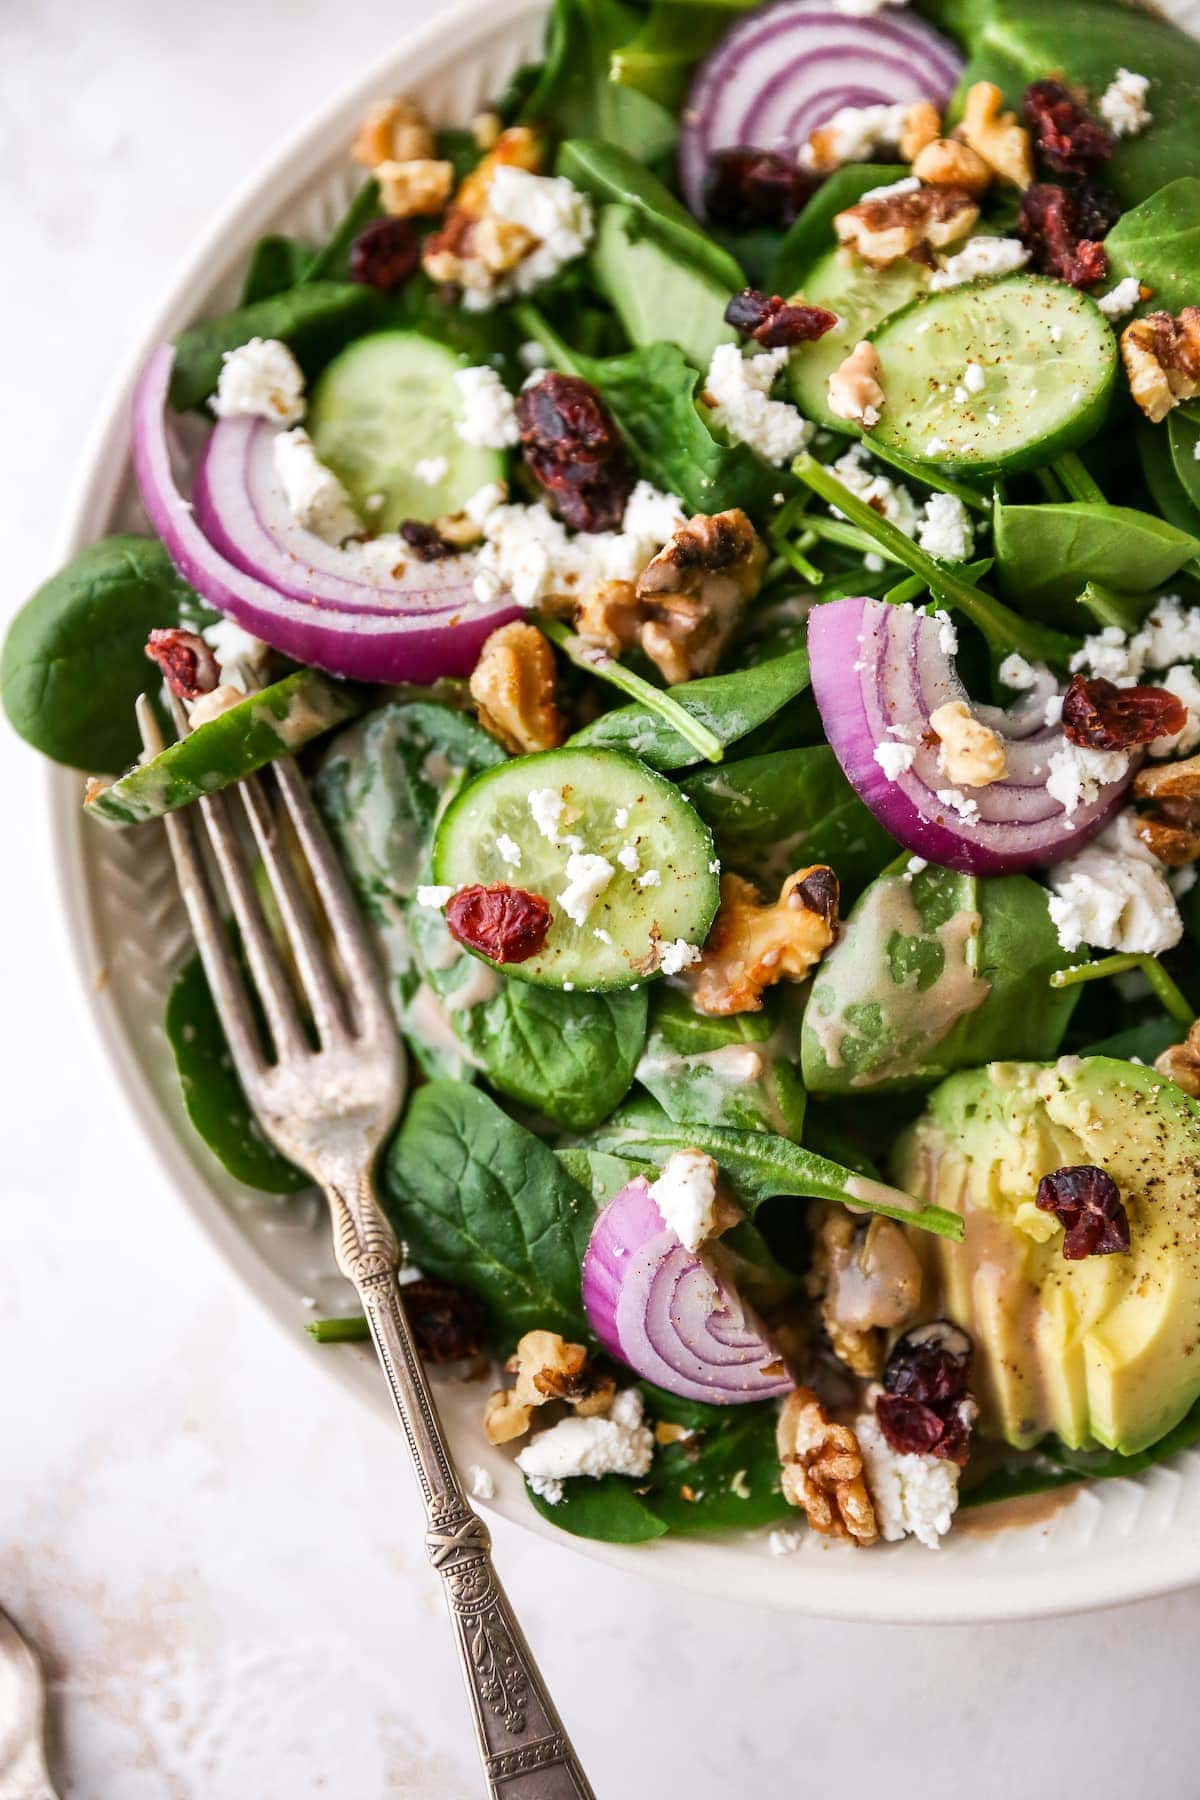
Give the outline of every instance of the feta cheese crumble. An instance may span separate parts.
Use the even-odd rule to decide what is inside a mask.
[[[915,746],[899,743],[888,742],[877,745],[874,751],[874,760],[880,767],[889,781],[895,781],[911,767],[916,757],[917,751]]]
[[[1120,67],[1099,101],[1097,110],[1114,135],[1119,138],[1139,135],[1152,121],[1153,116],[1145,104],[1150,82],[1147,77]]]
[[[798,159],[802,167],[827,169],[847,163],[869,161],[880,147],[897,145],[903,132],[908,104],[875,104],[859,107],[842,107],[821,123],[800,151]]]
[[[510,868],[519,868],[522,860],[522,853],[520,847],[514,839],[507,833],[500,833],[496,840],[496,849],[502,861]]]
[[[338,477],[319,460],[308,433],[300,426],[276,436],[273,447],[274,468],[290,512],[299,525],[335,547],[362,530],[348,494]]]
[[[598,1478],[611,1473],[641,1478],[649,1472],[654,1454],[654,1436],[643,1420],[643,1400],[639,1389],[631,1387],[619,1391],[607,1416],[569,1416],[539,1434],[517,1455],[516,1462],[533,1491],[553,1506],[562,1500],[564,1480],[580,1477]]]
[[[487,590],[479,597],[491,598],[507,587],[520,605],[533,607],[550,597],[567,601],[580,599],[590,588],[606,580],[635,580],[658,550],[669,540],[684,518],[682,502],[640,481],[629,498],[620,532],[570,534],[545,504],[508,504],[506,490],[499,484],[489,484],[468,500],[465,510],[485,539],[475,558],[480,580]]]
[[[1123,279],[1095,302],[1099,309],[1109,320],[1117,320],[1132,312],[1139,302],[1141,285],[1139,279],[1131,276]]]
[[[504,385],[495,369],[485,364],[456,370],[453,374],[462,407],[462,415],[456,422],[457,435],[469,445],[499,450],[517,445],[519,437],[514,398]]]
[[[693,1252],[714,1233],[716,1221],[718,1170],[712,1157],[695,1149],[685,1149],[672,1153],[649,1191],[668,1229],[674,1232],[686,1249]]]
[[[616,860],[621,867],[631,874],[635,874],[640,869],[640,856],[635,846],[631,844],[622,846],[617,853]]]
[[[1136,685],[1146,670],[1161,670],[1200,660],[1200,608],[1184,608],[1178,596],[1166,595],[1157,603],[1138,632],[1128,637],[1116,626],[1107,626],[1098,634],[1085,638],[1082,648],[1071,659],[1070,670],[1105,677],[1122,686]]]
[[[1019,239],[982,235],[971,239],[961,251],[943,260],[929,282],[931,291],[943,291],[985,276],[1008,274],[1026,266],[1030,258],[1030,251]]]
[[[647,889],[660,886],[662,878],[659,869],[650,868],[646,870],[637,877],[638,888]]]
[[[936,789],[936,797],[940,803],[954,812],[966,823],[974,823],[979,817],[979,806],[977,801],[954,788]]]
[[[553,845],[557,845],[565,807],[563,796],[556,790],[549,788],[537,788],[530,791],[527,802],[531,817],[540,834]]]
[[[232,619],[223,617],[204,629],[200,634],[212,650],[219,665],[222,683],[236,688],[244,694],[258,686],[267,661],[271,653],[271,647],[248,632]]]
[[[557,897],[559,905],[576,926],[582,927],[596,901],[608,886],[615,874],[614,865],[597,854],[572,851],[568,857],[566,867],[567,885]]]
[[[287,425],[294,425],[303,417],[305,384],[303,373],[288,347],[278,340],[255,337],[233,350],[224,352],[216,395],[210,399],[211,410],[219,417],[256,416]]]
[[[672,942],[659,945],[659,970],[668,976],[677,974],[699,962],[702,956],[701,947],[688,943],[684,938],[678,938]]]
[[[467,1470],[471,1493],[474,1497],[485,1500],[494,1499],[496,1492],[495,1480],[488,1471],[478,1464],[471,1464]]]
[[[1183,728],[1177,733],[1157,738],[1149,746],[1151,756],[1160,757],[1174,754],[1187,755],[1200,743],[1200,685],[1191,664],[1178,664],[1167,671],[1158,684],[1183,702],[1187,710],[1187,720]]]
[[[510,163],[496,166],[488,188],[487,209],[490,216],[526,230],[537,244],[510,272],[495,292],[498,299],[513,293],[529,293],[584,253],[591,239],[594,221],[591,200],[564,177],[538,175]]]
[[[791,353],[785,347],[745,357],[736,343],[716,346],[706,378],[704,397],[713,407],[716,423],[736,441],[745,443],[771,464],[780,465],[795,457],[813,435],[814,428],[792,404],[770,399],[770,390]]]
[[[451,886],[427,884],[417,886],[415,895],[417,903],[420,907],[440,910],[445,906],[456,890]]]
[[[1064,736],[1060,746],[1049,756],[1049,771],[1046,782],[1046,792],[1061,805],[1069,819],[1082,806],[1090,805],[1098,796],[1102,786],[1120,779],[1129,767],[1129,752],[1121,750],[1104,751],[1074,744]]]
[[[915,537],[921,525],[921,512],[912,494],[903,484],[886,475],[874,472],[870,467],[868,454],[862,443],[856,443],[832,464],[832,471],[850,490],[910,538]],[[834,516],[841,517],[836,508],[830,507]]]
[[[968,392],[973,394],[983,391],[986,383],[986,377],[985,372],[981,365],[975,362],[969,362],[964,369],[962,384]]]
[[[799,1550],[804,1540],[804,1535],[800,1530],[776,1528],[768,1533],[768,1548],[771,1555],[777,1557],[792,1554]]]
[[[414,466],[414,473],[417,479],[429,486],[436,486],[446,479],[449,465],[445,454],[419,459]]]
[[[930,1549],[938,1549],[940,1539],[949,1531],[958,1502],[959,1467],[950,1460],[929,1455],[895,1452],[884,1437],[873,1413],[862,1413],[853,1423],[881,1536],[888,1542],[896,1542],[910,1535]]]
[[[968,561],[974,549],[974,530],[970,515],[964,503],[957,496],[935,492],[925,503],[923,519],[918,531],[918,544],[929,554],[941,560],[963,562]]]
[[[1000,663],[998,671],[1000,681],[1015,691],[1022,692],[1030,690],[1037,685],[1039,678],[1039,670],[1017,653],[1011,653]]]
[[[1063,949],[1073,951],[1084,945],[1133,954],[1157,954],[1173,947],[1184,934],[1176,902],[1161,865],[1136,834],[1134,813],[1127,809],[1079,853],[1049,869],[1049,912]]]

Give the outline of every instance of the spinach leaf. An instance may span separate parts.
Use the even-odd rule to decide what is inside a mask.
[[[218,618],[175,570],[164,548],[155,540],[122,534],[87,547],[33,594],[11,624],[0,655],[0,695],[13,728],[39,751],[56,761],[94,773],[119,771],[136,758],[141,747],[132,709],[139,694],[159,684],[143,650],[152,628],[182,625],[197,631]]]
[[[707,369],[718,345],[737,343],[737,333],[724,319],[731,293],[746,286],[740,271],[733,288],[679,253],[672,245],[663,242],[640,211],[623,203],[600,206],[587,263],[597,288],[612,307],[631,346],[642,348],[669,340],[698,368]]]
[[[1153,290],[1149,307],[1176,312],[1196,299],[1196,270],[1200,265],[1200,179],[1193,175],[1162,185],[1138,206],[1125,213],[1105,239],[1111,280],[1135,277]],[[1195,153],[1200,174],[1200,145]],[[1142,65],[1124,64],[1140,70]],[[1196,137],[1193,114],[1192,135]]]
[[[676,1124],[699,1122],[745,1131],[771,1131],[799,1143],[804,1120],[805,1093],[795,1065],[797,1050],[797,1021],[784,996],[773,996],[772,1010],[719,1019],[695,1011],[686,992],[660,984],[653,991],[649,1034],[637,1070],[638,1079]]]
[[[1179,530],[1200,538],[1200,508],[1194,506],[1180,483],[1171,452],[1169,436],[1161,425],[1156,426],[1140,419],[1136,431],[1136,446],[1141,470],[1152,499],[1162,517]]]
[[[312,254],[302,276],[304,282],[329,281],[350,281],[350,251],[364,227],[384,214],[377,181],[371,177],[356,191],[326,244]]]
[[[768,285],[771,291],[787,296],[799,289],[815,261],[831,249],[834,243],[833,220],[836,214],[855,204],[871,188],[890,184],[908,173],[904,167],[894,164],[853,163],[838,169],[818,188],[789,228],[780,245]]]
[[[610,1474],[599,1478],[580,1477],[565,1483],[562,1498],[553,1505],[526,1485],[526,1491],[534,1510],[570,1535],[601,1541],[619,1543],[647,1542],[665,1535],[669,1529],[665,1521],[658,1517],[641,1491],[642,1484],[625,1477]]]
[[[1192,507],[1200,512],[1200,418],[1190,416],[1183,408],[1176,408],[1167,419],[1168,442],[1175,474]]]
[[[1053,1438],[1046,1439],[1026,1458],[1014,1459],[964,1491],[961,1505],[972,1507],[1070,1485],[1083,1480],[1102,1480],[1133,1477],[1200,1441],[1200,1402],[1158,1441],[1139,1453],[1125,1455],[1103,1449],[1084,1451],[1071,1449]]]
[[[555,171],[600,202],[618,202],[634,210],[649,232],[675,255],[705,272],[730,295],[745,283],[738,263],[710,237],[664,183],[622,148],[599,139],[573,138],[560,145]]]
[[[691,1147],[707,1152],[717,1161],[751,1215],[764,1200],[778,1195],[838,1200],[955,1239],[962,1239],[962,1218],[935,1206],[918,1206],[910,1197],[848,1170],[774,1134],[723,1129],[700,1124],[676,1125],[650,1096],[639,1096],[621,1107],[589,1140],[590,1147],[654,1162],[660,1167],[676,1149]]]
[[[810,687],[807,649],[799,649],[750,668],[680,684],[670,689],[673,698],[729,747],[776,714],[790,701]],[[657,770],[669,772],[695,763],[696,750],[657,714],[637,703],[605,713],[572,737],[569,743],[624,749]]]
[[[1050,972],[1078,960],[1062,950],[1049,916],[1046,890],[1027,876],[976,878],[931,866],[915,875],[884,875],[869,888],[849,918],[839,942],[818,968],[801,1033],[803,1075],[810,1093],[844,1094],[925,1087],[958,1069],[1004,1060],[1045,1061],[1056,1056],[1078,998],[1077,989],[1050,987]]]
[[[545,58],[538,79],[522,105],[521,118],[526,123],[548,127],[561,137],[596,136],[620,145],[637,160],[650,164],[669,154],[678,131],[674,115],[648,95],[611,80],[610,64],[614,52],[636,34],[641,14],[621,0],[554,0],[547,28]]]
[[[693,69],[732,24],[735,13],[755,4],[758,0],[718,0],[713,4],[704,4],[697,0],[651,0],[649,14],[634,37],[613,52],[611,78],[643,93],[677,113],[685,97]]]
[[[1182,1029],[1177,1022],[1168,1018],[1154,1017],[1083,1047],[1078,1054],[1085,1056],[1101,1056],[1128,1061],[1136,1059],[1151,1065],[1164,1050],[1180,1041]]]
[[[502,1093],[573,1131],[583,1131],[600,1122],[623,1098],[631,1085],[645,1039],[648,1004],[648,987],[602,993],[569,993],[506,977],[459,948],[451,938],[440,911],[414,906],[408,914],[418,969],[439,1003],[468,1060]]]
[[[965,1484],[961,1492],[960,1511],[1021,1498],[1078,1484],[1080,1476],[1062,1469],[1040,1455],[1032,1455],[1022,1460],[1015,1460],[993,1469],[973,1484]]]
[[[478,1090],[453,1081],[435,1081],[415,1091],[406,1116],[383,1156],[382,1201],[395,1227],[422,1269],[475,1290],[486,1302],[501,1338],[506,1342],[538,1327],[558,1331],[573,1342],[589,1336],[580,1293],[580,1267],[595,1215],[590,1196],[572,1180],[551,1149]]]
[[[1200,540],[1149,514],[1132,508],[1094,503],[1053,503],[1037,505],[1007,505],[997,500],[994,513],[994,545],[999,579],[1007,594],[1022,611],[1067,624],[1079,622],[1074,598],[1089,580],[1131,593],[1144,593],[1162,584],[1200,553]]]
[[[349,340],[387,321],[390,309],[388,299],[366,284],[313,280],[189,327],[177,340],[169,398],[175,410],[185,411],[201,407],[217,386],[224,354],[257,337],[280,339],[292,350],[310,381]]]
[[[264,1137],[243,1093],[198,955],[191,956],[176,978],[168,996],[164,1026],[174,1059],[187,1114],[195,1130],[224,1167],[239,1180],[256,1189],[275,1194],[289,1194],[311,1186],[311,1179],[280,1155]]]
[[[785,750],[699,771],[681,782],[682,789],[713,832],[722,862],[770,890],[781,884],[789,873],[806,864],[826,862],[835,868],[846,904],[897,854],[897,846],[855,794],[827,744],[805,748]]]
[[[640,1175],[652,1181],[658,1172],[654,1165],[580,1146],[569,1146],[557,1149],[556,1154],[569,1175],[590,1195],[598,1211],[623,1187]]]
[[[301,280],[313,257],[312,247],[299,240],[279,235],[272,235],[260,239],[252,253],[243,284],[240,305],[245,306],[284,292]]]

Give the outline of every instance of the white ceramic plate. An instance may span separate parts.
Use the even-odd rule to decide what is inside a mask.
[[[1050,1614],[1149,1595],[1200,1580],[1200,1449],[1140,1477],[1082,1488],[1067,1500],[1033,1501],[1001,1527],[994,1508],[964,1520],[937,1555],[911,1543],[860,1554],[809,1534],[795,1555],[771,1557],[764,1533],[663,1541],[638,1547],[600,1545],[560,1533],[532,1511],[511,1461],[487,1445],[480,1426],[482,1389],[442,1386],[441,1408],[460,1462],[481,1462],[497,1479],[496,1511],[556,1544],[717,1595],[826,1616],[887,1621],[956,1621]],[[323,1206],[313,1195],[281,1202],[245,1189],[218,1166],[185,1121],[161,1024],[168,983],[188,940],[160,827],[114,833],[83,822],[78,778],[56,769],[49,783],[63,901],[100,1028],[133,1109],[189,1207],[300,1351],[317,1357],[358,1399],[384,1413],[389,1408],[370,1353],[361,1347],[317,1348],[303,1333],[312,1300],[325,1313],[351,1310],[354,1294],[333,1270]],[[310,123],[236,198],[180,273],[131,365],[123,374],[85,461],[86,472],[59,549],[63,558],[114,529],[148,529],[135,495],[128,457],[128,397],[144,355],[198,315],[231,305],[251,243],[270,230],[321,238],[340,214],[356,182],[346,148],[366,102],[393,90],[417,91],[434,119],[465,122],[540,45],[545,0],[467,0],[382,59]],[[1165,8],[1200,36],[1200,0],[1175,0]]]

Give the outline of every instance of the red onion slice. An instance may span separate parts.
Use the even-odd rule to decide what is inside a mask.
[[[618,1192],[597,1218],[582,1264],[583,1307],[602,1347],[643,1378],[680,1397],[718,1404],[739,1404],[786,1394],[795,1385],[760,1323],[716,1270],[715,1259],[688,1251],[666,1225],[645,1179],[639,1177]]]
[[[1123,777],[1102,787],[1094,800],[1069,815],[1045,789],[1050,755],[1063,744],[1061,730],[1038,721],[1036,708],[1045,706],[1038,689],[1010,709],[972,708],[1005,739],[1007,776],[984,788],[959,790],[978,810],[969,821],[936,796],[955,786],[938,767],[938,745],[924,742],[931,713],[948,701],[970,701],[942,638],[941,622],[914,610],[860,597],[828,603],[810,612],[808,638],[814,695],[830,745],[859,796],[900,845],[929,860],[967,874],[1007,873],[1059,861],[1094,835],[1118,807],[1138,763],[1135,755]],[[874,757],[878,746],[908,742],[917,749],[912,766],[891,780]]]
[[[135,389],[133,405],[133,461],[140,492],[152,525],[182,575],[213,606],[286,655],[331,673],[365,681],[427,683],[446,675],[466,675],[474,665],[483,642],[495,627],[518,615],[519,609],[507,598],[482,603],[473,592],[471,559],[463,557],[427,565],[413,562],[395,585],[375,588],[366,583],[352,599],[344,577],[331,575],[314,549],[308,582],[297,579],[300,561],[273,539],[274,550],[254,539],[263,561],[246,551],[248,566],[238,566],[211,543],[178,489],[172,473],[165,418],[173,349],[164,345],[149,360]],[[251,501],[247,499],[238,531],[258,530]],[[282,589],[273,578],[277,572],[288,585]],[[231,511],[222,510],[227,528]]]
[[[834,9],[824,0],[779,0],[751,12],[730,29],[700,66],[683,112],[679,154],[680,183],[690,209],[703,217],[703,189],[709,158],[716,150],[744,146],[798,154],[812,130],[843,107],[904,104],[927,98],[944,109],[965,66],[956,45],[917,16],[891,8],[867,17],[854,17]]]

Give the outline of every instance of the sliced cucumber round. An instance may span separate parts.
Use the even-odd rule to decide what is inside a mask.
[[[597,990],[630,986],[660,971],[661,950],[681,939],[691,946],[704,943],[719,898],[712,837],[706,825],[674,784],[623,752],[568,748],[515,759],[475,777],[449,806],[438,827],[433,848],[434,882],[452,888],[503,883],[541,896],[549,903],[553,919],[544,947],[528,961],[505,966],[505,973],[518,979],[567,988]],[[602,857],[610,872],[598,871],[591,900],[578,892],[580,869],[572,857]]]
[[[480,487],[505,475],[504,453],[465,444],[456,429],[463,412],[454,373],[465,364],[451,349],[418,332],[397,330],[368,335],[349,346],[327,368],[315,387],[306,422],[319,458],[337,473],[370,528],[390,532],[407,520],[430,520],[459,511]]]
[[[858,428],[829,412],[827,397],[828,378],[858,343],[879,322],[920,295],[929,283],[931,271],[921,264],[903,260],[883,269],[870,268],[848,249],[836,248],[819,258],[794,298],[836,313],[840,322],[820,339],[797,347],[790,358],[787,375],[794,401],[806,416],[840,433],[859,435]]]
[[[1112,328],[1090,298],[1058,281],[1019,273],[923,296],[883,321],[869,334],[880,359],[886,400],[882,417],[868,437],[917,460],[966,475],[997,475],[1045,464],[1093,435],[1104,419],[1117,366],[1117,344]]]

